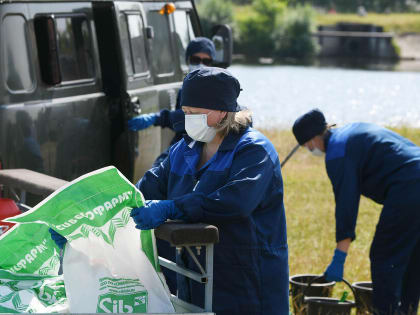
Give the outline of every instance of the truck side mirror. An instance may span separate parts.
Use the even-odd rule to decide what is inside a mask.
[[[217,25],[212,28],[211,35],[212,33],[211,39],[215,45],[216,51],[216,55],[214,61],[214,66],[225,68],[229,67],[232,61],[233,46],[232,33],[231,28],[227,25]]]
[[[36,37],[38,55],[42,79],[47,85],[56,85],[62,82],[61,74],[60,70],[56,35],[54,19],[52,16],[46,16],[44,17],[37,17],[34,21],[34,26]]]

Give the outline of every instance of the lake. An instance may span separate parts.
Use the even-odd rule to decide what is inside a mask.
[[[268,66],[232,65],[229,69],[239,80],[243,89],[239,97],[239,103],[252,110],[254,119],[254,126],[258,128],[290,128],[297,117],[309,110],[316,107],[323,111],[329,123],[335,123],[339,125],[357,121],[370,122],[385,126],[407,126],[420,128],[420,72],[354,70],[335,68],[272,65]]]

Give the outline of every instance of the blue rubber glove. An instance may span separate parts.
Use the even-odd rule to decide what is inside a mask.
[[[156,122],[158,114],[154,113],[150,114],[145,114],[135,117],[131,119],[127,122],[128,128],[133,131],[137,131],[145,129],[151,126]]]
[[[65,238],[54,230],[50,228],[49,227],[49,231],[51,235],[52,240],[56,243],[58,247],[62,249],[67,242],[67,239]]]
[[[173,200],[151,200],[146,202],[146,206],[139,208],[133,208],[131,212],[131,216],[136,224],[136,228],[143,230],[147,230],[156,228],[162,224],[168,219],[184,219],[185,215],[176,207]]]
[[[332,261],[325,271],[324,276],[327,281],[335,281],[339,282],[342,281],[343,277],[345,258],[346,260],[347,253],[344,252],[338,249],[335,249],[334,255]]]

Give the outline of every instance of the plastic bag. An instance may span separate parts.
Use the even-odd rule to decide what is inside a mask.
[[[15,274],[4,270],[0,270],[0,313],[64,313],[68,312],[68,307],[63,278],[62,276],[47,276],[24,274]]]
[[[51,239],[48,231],[48,227],[43,224],[32,223],[16,225],[0,236],[0,313],[34,313],[67,312],[68,308],[67,300],[62,276],[57,276],[60,264],[59,259],[59,249]]]
[[[71,182],[54,193],[28,212],[7,220],[20,223],[37,222],[46,224],[68,239],[65,249],[63,264],[64,281],[69,304],[69,312],[100,313],[139,313],[143,312],[156,313],[173,313],[174,309],[164,279],[158,275],[159,269],[153,230],[139,231],[130,216],[131,208],[143,206],[143,196],[115,167],[107,167],[85,175]]]

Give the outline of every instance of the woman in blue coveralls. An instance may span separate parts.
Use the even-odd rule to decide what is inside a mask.
[[[133,209],[132,216],[139,229],[154,229],[169,219],[180,219],[189,222],[203,222],[216,225],[219,230],[220,241],[214,248],[214,282],[213,311],[219,315],[250,314],[288,314],[288,255],[282,179],[278,156],[273,146],[267,138],[249,126],[251,120],[249,112],[240,110],[237,101],[240,90],[239,82],[225,69],[208,67],[190,72],[184,80],[181,97],[182,108],[185,113],[185,128],[189,137],[181,140],[170,148],[169,156],[160,165],[149,170],[137,184],[147,201],[145,207]],[[190,302],[204,306],[204,292],[202,286],[196,286],[190,281]]]
[[[355,229],[360,198],[361,194],[384,206],[382,210],[370,251],[371,271],[373,287],[373,305],[375,314],[417,314],[419,302],[420,286],[420,148],[405,138],[387,129],[366,123],[353,123],[340,128],[330,129],[321,111],[315,109],[298,118],[293,127],[293,132],[299,144],[305,146],[315,155],[325,155],[327,173],[332,183],[336,204],[335,214],[336,218],[336,236],[337,246],[331,263],[327,268],[324,274],[327,280],[341,281],[343,277],[344,262],[351,242],[356,238]]]

